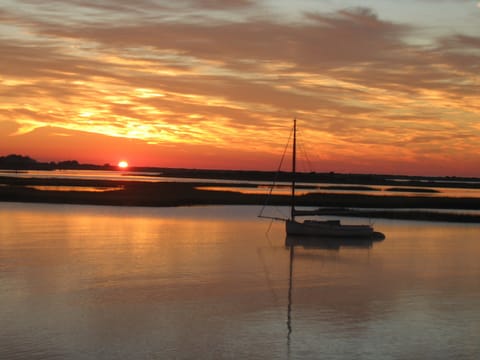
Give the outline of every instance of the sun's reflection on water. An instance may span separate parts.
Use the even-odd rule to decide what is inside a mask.
[[[30,185],[24,187],[42,191],[53,191],[66,192],[70,191],[87,192],[105,192],[123,190],[124,188],[123,186],[111,187],[100,187],[78,186],[65,186],[43,185]]]

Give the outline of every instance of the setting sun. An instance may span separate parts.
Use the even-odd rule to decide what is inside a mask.
[[[480,0],[404,1],[364,1],[362,6],[347,6],[341,1],[300,1],[231,0],[227,1],[177,1],[174,6],[160,6],[154,1],[142,1],[138,11],[132,11],[118,2],[109,1],[110,6],[99,6],[94,1],[63,1],[61,7],[39,6],[37,1],[1,1],[1,34],[10,34],[0,38],[1,92],[9,94],[0,100],[0,155],[21,154],[37,159],[56,162],[73,159],[82,164],[112,164],[116,171],[143,167],[248,170],[272,170],[277,165],[295,116],[299,119],[300,139],[310,140],[308,171],[348,173],[457,176],[480,177],[478,142],[480,137],[478,95],[474,90],[480,79],[478,70],[480,27],[472,25],[479,15]],[[126,167],[119,164],[127,158],[135,164]],[[34,19],[51,19],[55,26],[42,22]],[[150,32],[163,35],[152,38],[144,34]]]
[[[122,162],[121,160],[118,164],[118,167],[122,169],[126,169],[129,166],[127,161],[122,160]]]

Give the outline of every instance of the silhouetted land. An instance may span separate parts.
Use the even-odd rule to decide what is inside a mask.
[[[364,185],[385,185],[395,187],[415,186],[421,188],[436,187],[461,188],[473,188],[480,189],[480,178],[447,176],[443,177],[394,175],[390,174],[347,174],[330,172],[324,173],[310,172],[308,173],[297,173],[296,179],[299,182]],[[278,172],[270,171],[234,170],[191,169],[175,168],[144,167],[130,167],[129,172],[147,172],[155,176],[200,179],[212,179],[258,181],[291,181],[291,173],[283,171]],[[117,170],[118,168],[109,164],[100,165],[88,164],[81,164],[75,160],[69,160],[57,162],[39,162],[27,156],[12,154],[0,157],[0,169],[17,171],[22,170],[56,170],[60,169],[79,170]]]
[[[236,180],[236,186],[255,187],[257,182],[291,181],[291,173],[285,172],[183,169],[157,168],[137,168],[129,170],[147,172],[155,176],[198,179],[198,182],[148,182],[105,180],[68,179],[54,178],[46,179],[7,177],[0,177],[0,201],[60,203],[129,206],[180,206],[203,205],[263,205],[266,201],[266,194],[248,194],[232,191],[218,191],[201,189],[197,187],[231,187],[231,183],[208,182],[208,179]],[[298,196],[296,206],[322,207],[321,213],[325,215],[338,215],[423,220],[470,222],[480,222],[480,215],[460,214],[461,210],[480,210],[480,198],[472,198],[411,196],[352,194],[336,194],[319,192]],[[393,175],[317,173],[300,173],[296,181],[316,184],[303,186],[304,189],[322,188],[321,184],[337,184],[322,186],[326,189],[357,190],[361,191],[376,190],[367,185],[391,185],[390,191],[413,191],[408,186],[415,186],[414,192],[437,192],[433,187],[444,187],[480,189],[480,179],[472,178],[400,176]],[[40,163],[28,157],[17,155],[10,155],[6,157],[0,157],[0,168],[15,171],[38,169],[47,170],[59,169],[98,170],[113,170],[116,168],[106,164],[102,166],[79,164],[75,160],[56,163]],[[102,192],[37,190],[28,186],[65,186],[107,188],[119,188],[118,190]],[[268,200],[269,205],[290,205],[290,195],[271,195]],[[402,209],[452,209],[457,211],[448,214],[421,210],[398,211]],[[361,210],[350,210],[357,207]]]
[[[217,188],[232,185],[204,182],[183,183],[179,182],[144,182],[97,180],[45,179],[0,177],[0,201],[84,204],[126,206],[181,206],[204,205],[263,205],[266,200],[266,194],[247,194],[231,191],[198,190],[197,187],[213,186]],[[446,214],[422,211],[395,211],[400,208],[419,209],[453,209],[476,210],[480,209],[480,199],[474,198],[427,197],[417,196],[406,197],[402,196],[379,196],[352,194],[311,193],[297,197],[296,203],[298,206],[327,207],[331,208],[322,210],[322,214],[370,217],[423,220],[470,222],[480,222],[480,216],[465,214]],[[36,190],[28,186],[60,186],[103,187],[107,188],[118,187],[120,190],[101,192]],[[290,195],[271,195],[268,200],[268,205],[290,205]],[[364,210],[349,210],[349,208],[359,208]],[[380,208],[390,210],[374,210]]]

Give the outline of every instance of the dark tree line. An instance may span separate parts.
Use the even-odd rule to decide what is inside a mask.
[[[81,164],[76,160],[69,160],[57,162],[40,162],[28,156],[19,155],[15,154],[11,154],[6,156],[0,156],[0,169],[15,170],[43,170],[66,169],[110,169],[111,167],[108,163],[102,166],[87,164]]]

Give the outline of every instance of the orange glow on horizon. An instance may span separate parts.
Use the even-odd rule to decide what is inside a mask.
[[[472,6],[450,2],[402,2],[401,11],[396,11],[397,4],[387,8],[371,2],[365,7],[346,8],[335,2],[325,2],[321,9],[312,2],[297,2],[288,6],[271,2],[245,1],[191,1],[170,7],[144,2],[142,12],[159,21],[146,21],[120,4],[100,8],[92,2],[67,2],[60,8],[39,7],[33,2],[23,2],[20,12],[12,1],[5,4],[2,31],[9,35],[0,41],[0,65],[3,70],[0,86],[3,96],[0,102],[0,156],[17,153],[41,161],[60,161],[75,159],[81,163],[108,164],[113,158],[115,169],[127,169],[129,164],[118,156],[127,156],[136,167],[170,167],[253,170],[272,170],[277,167],[295,116],[299,121],[300,139],[309,144],[305,152],[313,165],[306,171],[354,173],[383,173],[417,175],[480,176],[478,142],[480,135],[478,95],[480,52],[476,51],[480,31],[471,25]],[[40,21],[31,20],[50,17],[61,20],[51,27]],[[191,13],[200,14],[197,20],[191,22]],[[85,23],[84,14],[91,14],[91,21]],[[272,10],[279,16],[270,20]]]

